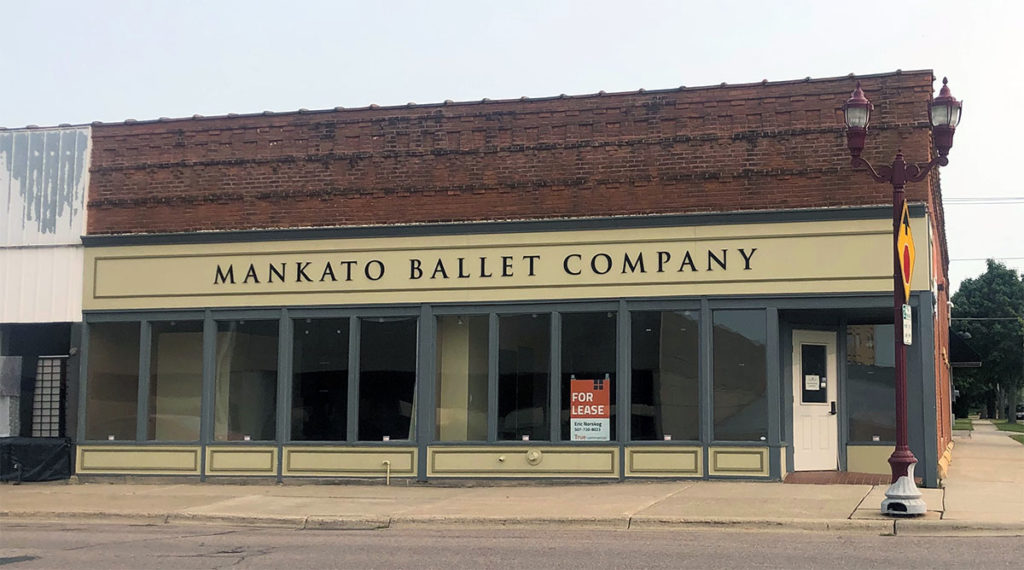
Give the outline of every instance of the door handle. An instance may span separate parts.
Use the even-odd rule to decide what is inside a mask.
[[[829,413],[832,415],[836,415],[837,413],[837,406],[835,401],[831,401],[833,402],[830,402],[830,409]]]

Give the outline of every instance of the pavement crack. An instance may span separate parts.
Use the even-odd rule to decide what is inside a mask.
[[[687,484],[667,494],[652,500],[632,512],[625,513],[626,517],[625,526],[626,530],[630,529],[634,521],[634,517],[646,510],[679,494],[693,487],[695,484]]]
[[[23,556],[0,557],[0,566],[9,564],[13,564],[21,562],[27,562],[36,560],[40,557],[28,555],[21,555]]]
[[[75,551],[91,549],[99,547],[106,547],[116,545],[130,544],[140,542],[147,542],[151,538],[140,538],[138,539],[120,540],[79,546],[66,548],[62,550],[69,551]],[[173,537],[165,537],[165,539],[192,539],[227,535],[237,533],[237,530],[229,530],[209,533],[178,535]]]
[[[848,520],[852,520],[854,515],[862,506],[868,497],[875,488],[877,486],[871,486],[855,507],[847,518]]]

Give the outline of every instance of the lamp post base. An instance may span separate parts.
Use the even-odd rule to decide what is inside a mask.
[[[927,508],[921,493],[916,486],[914,478],[914,468],[917,463],[911,463],[907,468],[907,475],[899,477],[886,491],[886,497],[881,504],[881,514],[895,516],[918,516],[926,514]]]

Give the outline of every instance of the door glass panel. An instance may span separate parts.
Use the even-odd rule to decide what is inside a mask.
[[[827,383],[833,380],[826,377],[826,347],[821,345],[803,344],[801,348],[802,357],[801,361],[802,379],[802,403],[826,403],[828,390]]]

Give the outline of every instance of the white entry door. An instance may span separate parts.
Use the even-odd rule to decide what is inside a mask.
[[[837,372],[836,333],[827,331],[804,331],[798,330],[793,332],[793,423],[794,471],[838,470]]]

